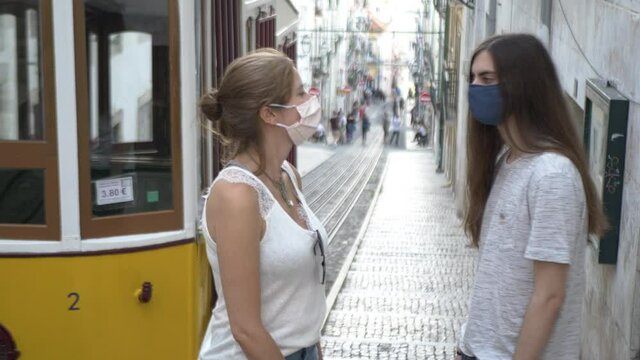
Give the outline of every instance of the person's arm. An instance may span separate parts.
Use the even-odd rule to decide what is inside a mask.
[[[586,246],[586,240],[582,236],[586,228],[586,203],[583,190],[579,185],[581,180],[578,172],[568,159],[555,159],[554,170],[545,174],[540,170],[538,176],[533,179],[528,194],[528,203],[531,222],[531,228],[524,256],[533,262],[534,289],[528,305],[518,339],[514,359],[539,359],[543,354],[565,300],[565,296],[568,274],[576,246]]]
[[[283,359],[283,355],[271,336],[264,327],[261,320],[260,257],[260,240],[265,227],[259,212],[259,206],[254,190],[244,184],[236,184],[220,182],[215,188],[207,204],[207,223],[211,224],[210,233],[216,242],[222,283],[232,333],[248,359]]]
[[[535,280],[534,291],[529,303],[521,330],[519,336],[514,357],[515,360],[536,359],[540,359],[551,334],[556,321],[565,298],[565,288],[569,265],[556,263],[538,261],[534,261],[534,274]]]
[[[318,360],[323,360],[323,355],[321,345],[319,341],[316,345],[317,350]]]

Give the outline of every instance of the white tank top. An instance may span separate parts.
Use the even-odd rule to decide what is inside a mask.
[[[261,319],[264,326],[280,349],[283,355],[287,356],[319,341],[322,322],[326,312],[325,287],[322,283],[322,260],[316,240],[318,230],[325,250],[327,234],[322,224],[308,207],[303,195],[298,188],[295,176],[289,164],[285,161],[283,168],[291,179],[301,203],[308,229],[303,228],[289,216],[276,200],[263,182],[248,170],[237,166],[229,166],[222,170],[211,186],[212,189],[218,181],[250,185],[257,193],[260,213],[266,224],[265,232],[260,244]],[[219,260],[215,241],[210,237],[206,221],[206,207],[207,199],[205,199],[201,222],[206,242],[207,254],[212,271],[218,299],[207,328],[200,350],[199,359],[203,360],[222,359],[247,359],[242,350],[232,335],[220,275]]]

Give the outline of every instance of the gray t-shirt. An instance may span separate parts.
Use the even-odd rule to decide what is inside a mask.
[[[579,343],[582,318],[581,313],[584,289],[584,264],[588,233],[588,218],[585,196],[580,175],[577,169],[567,157],[553,153],[522,156],[510,164],[502,160],[485,208],[480,238],[479,260],[470,305],[469,318],[462,331],[461,350],[482,360],[512,359],[527,308],[534,289],[534,260],[566,264],[570,264],[564,303],[544,353],[543,359],[563,360],[579,358]]]

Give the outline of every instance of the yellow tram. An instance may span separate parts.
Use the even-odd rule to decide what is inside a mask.
[[[210,274],[198,226],[201,194],[219,170],[218,146],[206,131],[202,131],[196,105],[201,92],[216,83],[231,60],[259,46],[278,47],[295,59],[298,13],[288,0],[0,0],[0,359],[195,359],[213,298]]]

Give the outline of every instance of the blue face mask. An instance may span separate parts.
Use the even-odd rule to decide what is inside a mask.
[[[485,125],[497,126],[502,121],[502,98],[498,84],[492,85],[480,85],[470,84],[468,92],[469,105],[471,113],[476,120]]]

